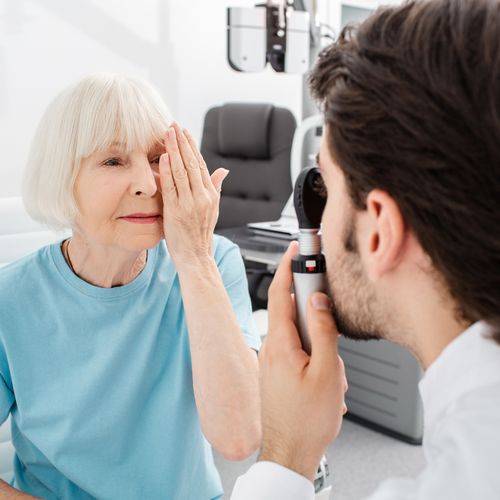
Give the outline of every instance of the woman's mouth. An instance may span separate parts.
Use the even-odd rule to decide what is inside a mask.
[[[132,214],[125,216],[119,218],[128,222],[139,224],[151,224],[155,223],[159,221],[162,215],[156,214],[142,214]]]

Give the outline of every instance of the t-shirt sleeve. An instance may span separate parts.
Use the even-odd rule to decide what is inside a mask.
[[[10,377],[5,355],[2,345],[0,341],[0,426],[8,417],[11,409],[15,399],[14,394],[11,388],[10,381]]]
[[[252,307],[248,287],[248,283],[244,263],[239,248],[234,244],[225,238],[221,238],[218,243],[216,253],[216,260],[227,292],[246,342],[248,346],[257,351],[259,350],[261,345],[260,336],[257,330],[252,314]]]

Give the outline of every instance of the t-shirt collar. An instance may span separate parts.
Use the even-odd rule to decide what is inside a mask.
[[[110,288],[104,288],[93,285],[83,280],[72,271],[66,261],[61,249],[61,239],[48,247],[55,267],[58,274],[64,281],[75,289],[87,296],[102,300],[115,300],[124,298],[135,292],[147,284],[151,279],[152,274],[156,264],[156,260],[159,246],[161,242],[153,248],[148,250],[147,260],[144,268],[135,279],[126,285]]]

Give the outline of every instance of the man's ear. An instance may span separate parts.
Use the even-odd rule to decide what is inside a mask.
[[[370,192],[366,198],[367,214],[367,223],[365,227],[367,233],[364,239],[367,244],[364,250],[369,277],[374,280],[391,271],[399,264],[404,250],[407,233],[403,217],[399,207],[393,198],[383,190],[375,189]]]

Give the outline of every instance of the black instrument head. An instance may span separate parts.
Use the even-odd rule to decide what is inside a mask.
[[[320,229],[322,214],[326,204],[326,196],[324,183],[320,171],[317,167],[309,167],[302,170],[297,178],[294,189],[294,204],[300,229]]]

